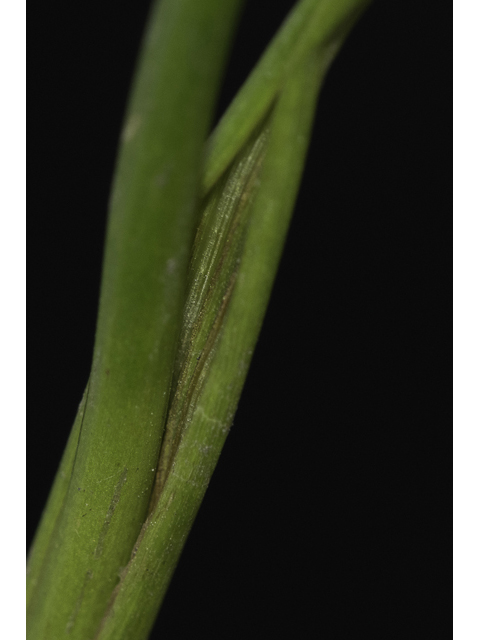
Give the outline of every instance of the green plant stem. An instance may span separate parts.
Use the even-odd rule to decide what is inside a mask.
[[[163,598],[228,433],[243,385],[266,308],[289,222],[302,171],[319,86],[326,70],[324,55],[316,52],[306,59],[287,82],[275,109],[267,151],[260,179],[260,188],[249,213],[250,223],[235,284],[225,317],[216,351],[206,373],[206,380],[196,400],[191,420],[184,432],[170,472],[155,508],[136,543],[130,560],[115,591],[95,640],[128,640],[146,637],[154,621],[159,603]]]
[[[143,640],[147,637],[216,464],[234,414],[264,316],[301,177],[318,90],[330,64],[367,0],[304,0],[296,6],[205,146],[205,141],[226,52],[241,0],[165,0],[154,8],[126,120],[111,199],[98,324],[88,394],[80,410],[31,555],[28,591],[28,640],[48,640],[66,637],[72,640]],[[201,193],[203,217],[199,218]]]
[[[118,578],[119,567],[125,565],[146,516],[162,438],[176,344],[184,300],[188,260],[198,214],[196,206],[203,148],[229,43],[241,2],[232,0],[164,0],[154,8],[122,136],[122,145],[112,193],[95,347],[88,397],[65,506],[52,527],[53,512],[46,514],[42,529],[52,528],[49,549],[31,595],[28,612],[28,638],[49,640],[64,637],[81,640],[92,636]]]

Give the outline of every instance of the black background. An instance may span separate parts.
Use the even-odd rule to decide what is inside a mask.
[[[322,92],[301,191],[268,312],[234,424],[162,609],[152,638],[260,638],[276,636],[338,638],[430,637],[432,619],[449,629],[449,550],[443,537],[449,534],[450,477],[445,446],[451,410],[448,382],[441,374],[449,364],[450,326],[450,11],[450,4],[378,0],[357,25],[333,66]],[[28,447],[28,541],[32,537],[87,379],[92,355],[108,195],[126,98],[149,2],[118,3],[108,0],[76,4],[49,0],[31,10],[34,39],[30,49],[29,201],[30,207],[30,421]],[[226,107],[294,2],[249,0],[246,5],[219,102],[218,115]]]

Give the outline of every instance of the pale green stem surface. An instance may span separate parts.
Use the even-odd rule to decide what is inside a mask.
[[[88,386],[84,393],[59,467],[45,508],[29,554],[27,565],[26,606],[28,607],[38,582],[45,559],[60,515],[64,505],[67,494],[73,468],[84,412],[88,390]]]
[[[185,306],[181,336],[178,347],[178,361],[173,380],[173,395],[160,456],[155,490],[152,497],[152,508],[157,500],[172,466],[172,462],[183,431],[190,422],[197,398],[204,383],[229,301],[241,258],[250,203],[258,184],[268,138],[268,128],[266,127],[249,142],[237,158],[225,179],[220,180],[205,203],[201,221],[192,251],[192,256],[189,272],[189,289]]]

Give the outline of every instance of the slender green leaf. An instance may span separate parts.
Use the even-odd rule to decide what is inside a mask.
[[[202,184],[203,192],[206,193],[224,171],[269,109],[282,86],[303,57],[318,45],[326,47],[330,44],[336,52],[338,41],[342,39],[371,0],[302,0],[292,10],[286,20],[224,115],[208,143],[206,155],[206,163]]]

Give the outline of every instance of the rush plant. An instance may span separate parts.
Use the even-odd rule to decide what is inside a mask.
[[[210,137],[208,131],[229,44],[242,2],[238,0],[162,0],[153,7],[126,117],[111,199],[93,365],[85,393],[29,556],[27,586],[28,639],[121,640],[147,638],[228,433],[262,323],[300,181],[319,89],[336,52],[366,5],[366,0],[302,0],[296,5]]]

